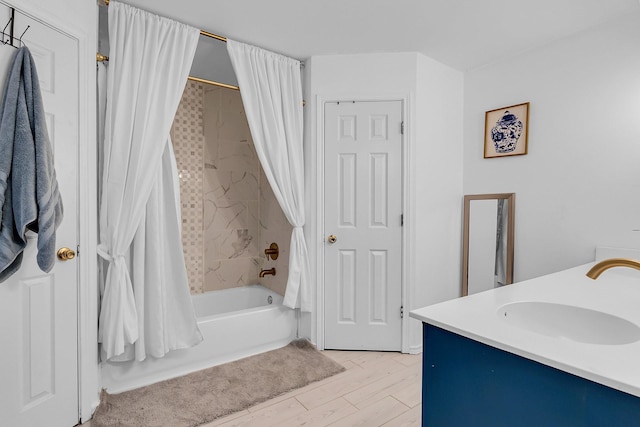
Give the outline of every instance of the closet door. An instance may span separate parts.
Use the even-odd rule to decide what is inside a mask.
[[[324,194],[325,269],[324,273],[325,309],[325,349],[400,351],[402,342],[401,330],[402,248],[402,101],[378,101],[373,102],[355,102],[325,103],[324,144],[325,151]]]
[[[36,235],[32,233],[25,251],[21,269],[0,286],[0,424],[10,426],[74,426],[78,421],[78,286],[78,259],[58,260],[50,273],[41,272],[36,263]],[[14,27],[17,37],[30,25],[23,38],[34,58],[40,82],[48,130],[55,155],[55,166],[64,208],[64,219],[57,231],[57,248],[67,247],[75,253],[78,240],[77,210],[78,84],[78,46],[75,40],[41,22],[30,19],[16,11]],[[0,67],[5,73],[15,48],[1,45]],[[8,8],[2,6],[0,17],[3,23],[8,20]],[[5,78],[1,79],[0,86],[4,88]]]

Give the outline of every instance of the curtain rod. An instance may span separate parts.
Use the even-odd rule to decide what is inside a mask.
[[[227,38],[211,33],[207,32],[203,30],[200,30],[200,35],[201,35],[212,38],[222,41],[226,43],[227,42]],[[98,62],[107,61],[109,60],[109,57],[101,54],[97,53],[96,59]]]
[[[202,83],[216,86],[230,89],[235,90],[239,90],[238,86],[228,84],[214,81],[188,75],[188,80],[190,80]],[[99,62],[109,61],[109,57],[99,53],[96,53],[96,61]]]
[[[235,90],[239,90],[239,87],[237,86],[223,83],[209,80],[196,77],[192,76],[188,76],[188,80],[190,80],[202,83],[221,87]]]
[[[202,30],[200,30],[200,34],[204,36],[212,38],[226,43],[228,38],[215,34]],[[109,6],[110,0],[100,0],[100,3],[106,6]]]
[[[239,90],[239,86],[219,82],[205,79],[189,75],[187,80],[190,80],[202,83],[216,86],[230,89],[235,90]],[[109,57],[99,53],[96,53],[96,61],[99,62],[109,61]]]
[[[188,76],[188,79],[194,81],[235,90],[239,90],[238,86],[223,83],[205,79],[192,76]],[[200,30],[200,35],[215,39],[226,43],[228,38],[215,34],[202,30]],[[96,53],[96,61],[99,62],[108,61],[109,57],[100,53]],[[110,0],[101,0],[101,3],[108,7]]]
[[[227,41],[227,37],[221,36],[207,31],[201,30],[200,31],[200,35],[215,39],[226,43]],[[101,4],[105,6],[109,6],[110,0],[98,0],[98,3]],[[105,60],[108,61],[108,57],[98,54],[102,57],[107,59],[98,59],[96,60],[100,62]],[[303,60],[297,59],[295,59],[299,61],[301,67],[304,68],[305,65]]]

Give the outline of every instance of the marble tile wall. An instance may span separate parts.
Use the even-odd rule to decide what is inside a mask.
[[[263,264],[263,268],[268,269],[272,267],[276,267],[277,276],[265,276],[260,283],[278,293],[284,296],[289,269],[290,243],[292,228],[281,209],[278,202],[264,173],[261,168],[260,175],[260,246],[264,257],[264,249],[269,247],[272,242],[276,242],[279,246],[280,252],[279,256],[277,260],[265,260]]]
[[[186,115],[194,105],[201,105],[201,122],[192,120],[193,129],[179,128],[185,135],[198,134],[203,138],[175,138],[184,140],[189,139],[200,148],[176,150],[179,166],[182,160],[178,157],[200,156],[198,166],[182,175],[191,177],[199,171],[200,181],[199,204],[191,202],[192,184],[197,185],[195,179],[181,179],[181,195],[183,199],[183,243],[185,247],[185,257],[188,261],[191,255],[187,248],[199,246],[199,264],[187,262],[192,293],[211,291],[260,283],[284,295],[288,273],[289,246],[291,227],[283,214],[262,170],[254,148],[239,92],[193,82],[189,82],[175,121]],[[265,259],[264,251],[273,241],[281,247],[281,254],[277,261]],[[276,267],[277,275],[259,279],[260,268]],[[198,92],[190,89],[191,85],[199,86]],[[197,230],[199,240],[189,232]],[[199,276],[198,280],[192,280],[192,276]],[[190,98],[199,97],[199,101]]]
[[[259,241],[259,194],[260,166],[255,152],[246,120],[239,92],[213,87],[206,87],[204,95],[205,118],[204,123],[205,146],[204,157],[204,185],[203,189],[204,209],[204,290],[211,291],[257,283],[260,270]]]

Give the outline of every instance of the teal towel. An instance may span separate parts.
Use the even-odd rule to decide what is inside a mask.
[[[27,47],[22,47],[17,51],[10,68],[0,108],[0,282],[5,280],[19,269],[27,242],[26,235],[27,229],[38,233],[37,248],[37,263],[42,271],[49,272],[55,263],[55,244],[56,230],[62,220],[63,208],[54,168],[53,153],[46,127],[44,109],[35,64]]]

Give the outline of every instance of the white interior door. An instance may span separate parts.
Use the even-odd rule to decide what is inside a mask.
[[[77,364],[78,294],[77,263],[75,259],[63,262],[58,260],[50,273],[41,272],[36,263],[36,237],[33,233],[24,254],[22,268],[0,286],[0,424],[10,426],[53,426],[70,427],[78,423],[78,375]],[[57,231],[57,246],[76,250],[78,241],[77,209],[78,85],[78,46],[75,40],[43,24],[16,13],[14,29],[17,37],[30,25],[24,39],[34,58],[40,82],[50,140],[54,148],[56,173],[64,206],[64,219]],[[6,70],[8,62],[15,51],[12,47],[1,46],[0,69]],[[1,78],[0,87],[4,88],[5,78]],[[9,16],[5,14],[1,21],[6,22]]]
[[[402,103],[398,101],[379,102],[353,102],[325,103],[324,136],[325,192],[324,196],[325,268],[324,274],[325,304],[325,349],[382,350],[401,351],[402,211]]]

